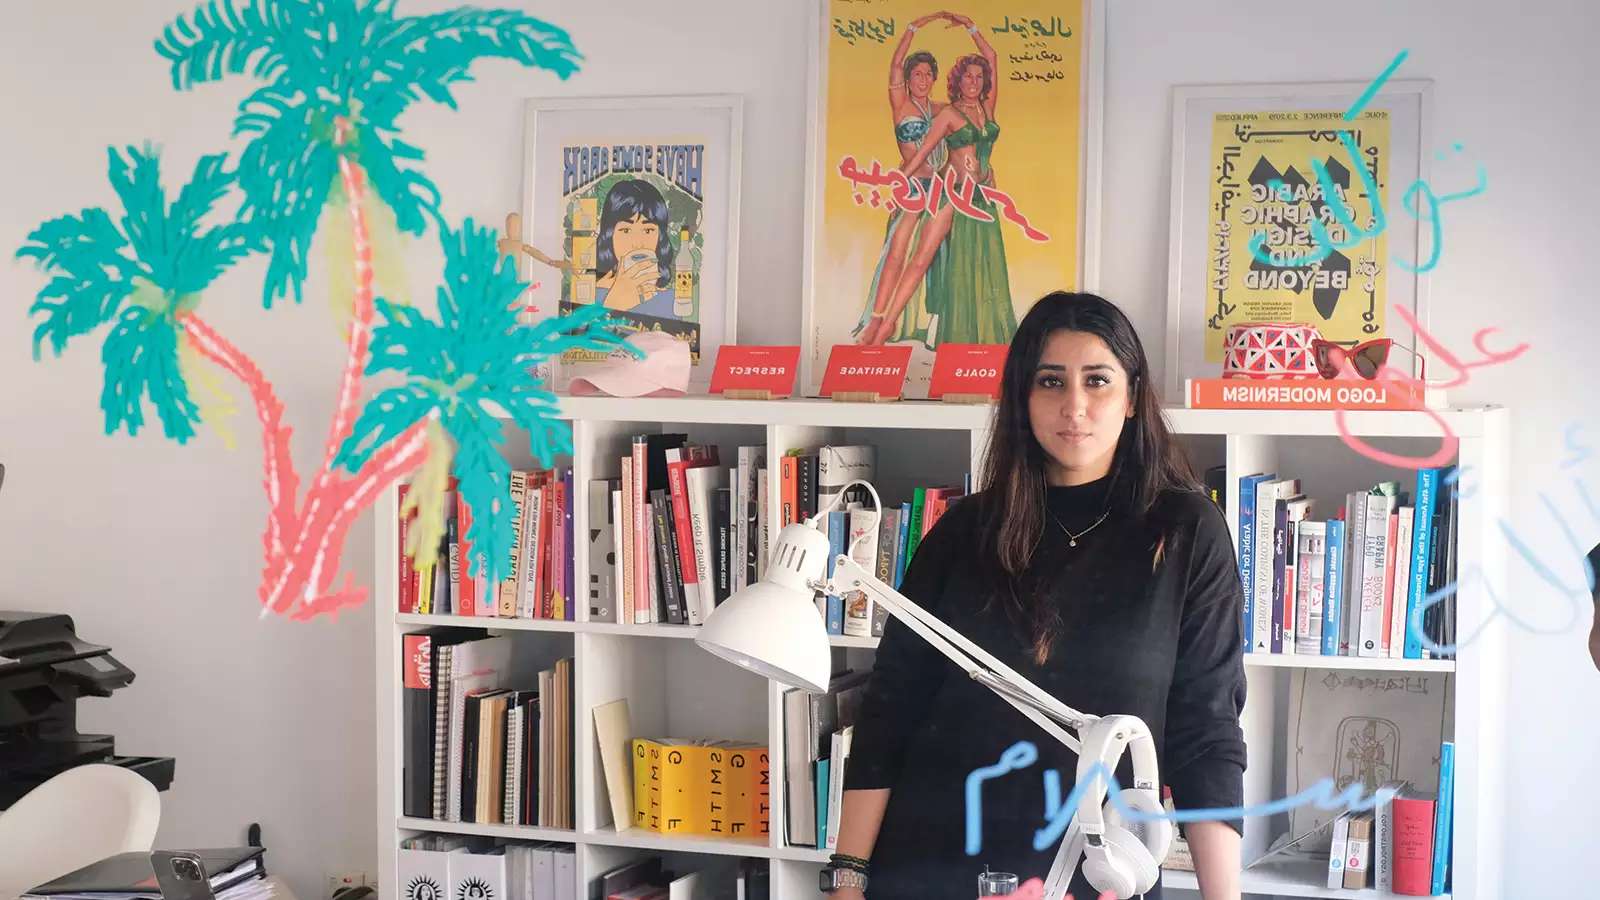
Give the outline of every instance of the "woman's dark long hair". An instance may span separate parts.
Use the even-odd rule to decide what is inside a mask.
[[[673,252],[668,205],[659,190],[648,182],[640,179],[627,179],[616,183],[609,191],[604,201],[600,217],[596,259],[596,277],[602,277],[620,267],[613,246],[614,231],[619,223],[642,218],[658,227],[657,246],[655,250],[658,266],[657,288],[664,288],[672,279]]]
[[[1002,376],[1001,394],[980,478],[984,499],[979,508],[979,553],[1003,586],[997,598],[1029,637],[1034,660],[1041,665],[1046,660],[1060,620],[1053,596],[1022,584],[1022,577],[1039,545],[1046,525],[1046,454],[1033,435],[1029,418],[1029,398],[1043,350],[1052,334],[1064,330],[1091,334],[1103,341],[1128,375],[1133,416],[1125,421],[1112,459],[1110,499],[1115,508],[1147,521],[1163,491],[1201,490],[1186,456],[1167,428],[1151,378],[1146,353],[1132,324],[1117,306],[1095,294],[1054,292],[1041,298],[1021,321],[1011,343]],[[1167,536],[1159,526],[1153,562],[1159,562]]]

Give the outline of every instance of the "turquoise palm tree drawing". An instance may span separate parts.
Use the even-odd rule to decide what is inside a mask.
[[[572,350],[609,352],[624,345],[622,335],[605,321],[605,308],[595,305],[573,314],[527,326],[517,320],[518,298],[528,286],[517,278],[513,261],[498,254],[496,233],[468,219],[460,232],[442,231],[445,283],[437,291],[438,320],[431,320],[416,309],[377,301],[384,322],[377,327],[368,375],[391,371],[405,378],[402,384],[379,391],[368,401],[335,463],[354,472],[378,471],[373,462],[380,454],[400,447],[398,458],[382,464],[409,468],[406,462],[429,446],[425,471],[415,479],[407,501],[422,510],[436,509],[445,491],[447,470],[454,470],[462,497],[475,513],[465,540],[474,548],[468,571],[481,571],[491,585],[500,580],[514,540],[510,490],[511,469],[501,452],[505,420],[528,432],[532,454],[547,468],[558,454],[571,453],[570,431],[556,416],[559,400],[534,376],[534,364]],[[419,514],[413,549],[437,547],[442,534],[442,518]]]
[[[145,424],[145,406],[153,406],[166,437],[186,443],[201,420],[201,406],[184,377],[186,353],[193,348],[185,323],[200,323],[195,311],[202,292],[230,265],[253,250],[247,229],[234,223],[205,228],[201,223],[228,188],[231,180],[224,154],[201,156],[190,179],[169,204],[160,182],[159,155],[153,148],[129,148],[124,152],[109,148],[109,180],[124,209],[118,222],[104,208],[92,208],[45,222],[30,234],[16,256],[31,260],[53,276],[30,307],[30,314],[43,316],[33,335],[35,359],[46,343],[58,357],[71,340],[110,324],[101,347],[104,375],[101,401],[107,434],[124,429],[132,436]]]
[[[322,463],[300,503],[298,478],[289,455],[287,426],[263,434],[269,511],[261,602],[280,613],[297,603],[312,613],[360,601],[361,591],[347,585],[331,593],[344,521],[337,508],[352,499],[350,482],[335,471],[336,451],[350,436],[371,349],[374,310],[372,221],[391,218],[400,231],[421,235],[431,221],[443,229],[440,193],[418,166],[423,151],[401,139],[397,119],[412,103],[423,99],[455,107],[454,86],[471,79],[470,68],[480,59],[499,58],[549,70],[564,78],[576,71],[580,57],[565,31],[518,11],[463,8],[426,16],[398,17],[393,0],[212,0],[168,26],[156,44],[178,90],[245,72],[264,83],[240,104],[233,131],[247,140],[239,158],[240,222],[244,233],[268,252],[263,304],[290,294],[301,300],[308,258],[320,221],[348,220],[353,251],[351,308],[346,332],[346,357]],[[211,333],[198,347],[249,385],[264,423],[272,391],[244,356]],[[388,448],[377,449],[368,465],[391,464]]]

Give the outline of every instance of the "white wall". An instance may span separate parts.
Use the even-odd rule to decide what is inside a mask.
[[[108,439],[100,432],[98,335],[41,364],[30,360],[27,303],[43,282],[30,267],[3,261],[0,278],[0,458],[10,473],[0,501],[0,606],[70,611],[86,639],[112,644],[140,678],[113,698],[82,703],[86,723],[116,734],[122,752],[177,755],[179,780],[164,798],[163,844],[234,842],[247,821],[263,821],[274,860],[305,898],[319,896],[325,872],[373,866],[372,607],[309,625],[257,619],[255,597],[263,508],[254,422],[240,418],[241,448],[227,453],[210,434],[182,449],[153,433]],[[1549,491],[1586,548],[1600,535],[1600,520],[1585,514],[1570,484],[1596,467],[1560,470],[1562,428],[1575,419],[1600,443],[1593,396],[1583,382],[1599,322],[1585,253],[1599,196],[1589,171],[1600,134],[1594,118],[1596,13],[1577,0],[1519,9],[1483,2],[1350,0],[1333,8],[1252,0],[1223,5],[1164,0],[1111,0],[1108,44],[1103,291],[1128,309],[1154,352],[1164,325],[1170,95],[1173,83],[1370,79],[1403,47],[1412,53],[1400,76],[1436,80],[1436,142],[1460,141],[1490,172],[1487,194],[1447,208],[1444,258],[1432,281],[1434,332],[1464,351],[1474,330],[1492,324],[1535,349],[1512,365],[1480,373],[1455,402],[1502,402],[1515,407],[1519,527],[1569,581],[1582,577],[1576,557],[1541,511],[1536,491]],[[521,99],[527,96],[735,92],[746,96],[740,340],[790,343],[799,334],[806,56],[801,0],[528,2],[528,8],[571,31],[588,62],[570,83],[492,63],[459,92],[460,112],[418,106],[403,122],[445,195],[447,213],[497,221],[520,203]],[[9,255],[40,220],[114,199],[105,180],[105,146],[151,139],[168,147],[169,180],[223,144],[244,80],[178,95],[149,44],[184,3],[76,1],[14,5],[0,40],[0,247]],[[1511,800],[1510,896],[1538,896],[1569,884],[1554,860],[1582,859],[1600,849],[1585,811],[1553,800],[1600,796],[1593,759],[1600,723],[1563,716],[1593,705],[1598,679],[1562,601],[1528,585],[1515,608],[1545,636],[1508,625],[1514,665],[1511,761],[1533,784]],[[202,309],[263,366],[289,408],[300,466],[315,465],[340,357],[318,272],[304,306],[260,309],[258,263],[228,274]],[[439,265],[432,245],[419,241],[410,264],[416,293],[428,296]],[[370,564],[370,522],[353,532],[345,563],[364,580]],[[405,0],[401,12],[429,12],[452,4]]]

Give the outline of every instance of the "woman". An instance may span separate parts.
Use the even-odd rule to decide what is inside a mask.
[[[932,89],[939,75],[936,57],[926,50],[908,54],[915,32],[930,22],[945,18],[955,28],[955,17],[945,11],[917,18],[906,27],[891,59],[888,85],[889,104],[902,166],[919,150],[943,104],[932,99]],[[897,208],[890,216],[886,237],[869,291],[871,300],[854,332],[860,343],[881,343],[887,340],[925,337],[927,322],[916,299],[916,286],[896,324],[886,325],[885,320],[891,290],[897,285],[908,254],[926,217],[914,211]],[[929,158],[914,169],[906,166],[906,174],[926,197],[934,173],[944,164],[943,148],[936,148]]]
[[[936,211],[922,230],[915,248],[892,295],[886,315],[892,322],[926,274],[926,305],[929,313],[938,317],[935,343],[1007,343],[1016,327],[998,209],[979,188],[997,186],[990,160],[1001,129],[994,117],[998,91],[994,50],[970,19],[954,17],[970,30],[981,53],[960,58],[950,72],[947,87],[951,103],[937,115],[920,151],[907,162],[908,171],[922,165],[931,154],[930,148],[942,143],[946,151],[946,164],[939,173],[947,185]],[[954,189],[990,219],[984,222],[956,209],[947,193]]]
[[[596,243],[596,303],[602,303],[609,309],[657,318],[674,318],[673,264],[674,252],[669,225],[669,208],[658,189],[642,179],[627,179],[612,185],[604,200]]]
[[[951,507],[924,539],[903,578],[901,592],[1063,702],[1089,715],[1135,714],[1149,726],[1159,751],[1160,772],[1180,809],[1240,806],[1245,752],[1239,720],[1245,690],[1240,623],[1242,599],[1232,542],[1223,516],[1204,494],[1163,421],[1143,348],[1126,316],[1097,295],[1053,293],[1037,301],[1011,341],[981,491]],[[1062,773],[1061,798],[1069,792],[1077,758],[895,621],[886,627],[855,727],[836,853],[868,860],[867,892],[873,900],[974,897],[974,877],[985,865],[1027,878],[1046,875],[1057,849],[1033,850],[1034,833],[1045,826],[1043,770]],[[1207,821],[1184,825],[1204,900],[1239,898],[1240,822]],[[982,853],[965,855],[965,778],[1021,739],[1035,743],[1039,764],[982,783]],[[1079,899],[1097,896],[1079,870],[1069,888]],[[1120,785],[1133,783],[1126,758],[1116,774]],[[859,900],[859,890],[840,889],[834,894]],[[1160,883],[1144,897],[1161,897]]]

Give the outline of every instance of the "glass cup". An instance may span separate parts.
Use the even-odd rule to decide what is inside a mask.
[[[1015,894],[1019,887],[1019,879],[1016,874],[1005,872],[992,872],[987,869],[978,876],[978,898]]]

